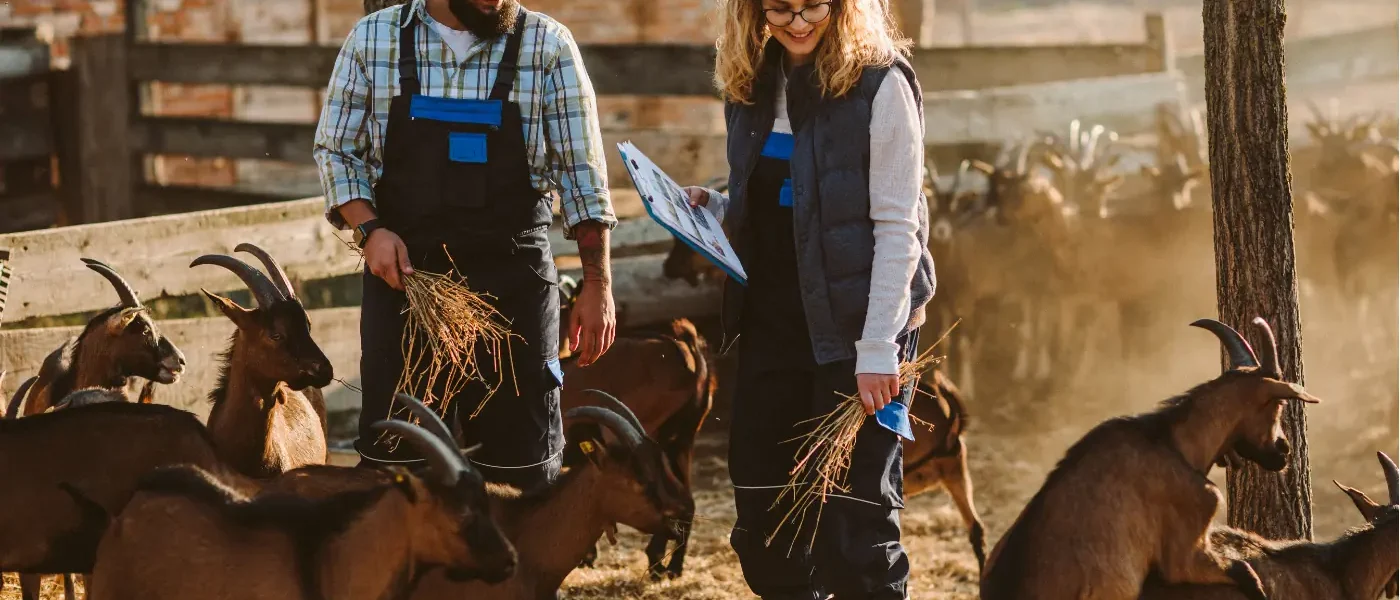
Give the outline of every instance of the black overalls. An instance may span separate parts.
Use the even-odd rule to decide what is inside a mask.
[[[812,423],[799,423],[832,411],[841,399],[836,393],[857,394],[854,359],[818,366],[813,356],[798,280],[789,160],[793,149],[793,135],[770,131],[750,180],[746,203],[748,240],[745,267],[749,277],[740,320],[739,362],[730,433],[729,470],[735,489],[737,521],[730,538],[752,592],[766,599],[810,599],[835,594],[837,599],[903,599],[910,566],[899,540],[898,509],[903,507],[901,448],[898,437],[869,418],[859,432],[848,478],[851,494],[829,498],[822,510],[814,544],[810,525],[816,518],[816,508],[793,545],[793,525],[787,524],[770,546],[764,544],[791,504],[771,506],[794,467],[798,442],[787,441],[810,430]],[[912,358],[917,332],[900,341],[903,361]],[[906,403],[910,389],[900,401]]]
[[[487,479],[528,488],[557,476],[563,439],[558,397],[562,376],[557,358],[559,329],[556,270],[548,241],[552,200],[532,187],[519,105],[509,100],[516,78],[519,52],[527,13],[522,9],[508,41],[490,97],[481,101],[420,96],[416,36],[419,20],[411,7],[405,6],[399,58],[400,93],[391,100],[383,157],[383,174],[375,189],[376,208],[383,226],[404,238],[414,268],[443,274],[455,266],[475,292],[493,295],[492,305],[507,319],[514,338],[509,352],[503,347],[499,357],[506,379],[476,418],[468,418],[487,388],[475,382],[453,401],[465,445],[483,444],[472,458]],[[387,416],[404,361],[401,346],[405,297],[366,269],[363,278],[363,309],[361,322],[363,405],[356,448],[370,462],[407,462],[418,458],[405,443],[391,453],[369,426]],[[492,371],[493,359],[482,349],[476,362],[483,371]],[[493,382],[501,375],[487,372]],[[508,370],[513,356],[514,375]]]

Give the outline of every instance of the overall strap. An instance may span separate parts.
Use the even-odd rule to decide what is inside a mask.
[[[417,17],[414,3],[410,2],[402,6],[401,30],[398,63],[400,94],[411,96],[420,94],[421,89],[417,72],[418,63],[416,53],[416,31],[419,21]]]
[[[520,49],[528,11],[520,6],[515,26],[507,41],[501,62],[498,67],[497,77],[488,99],[506,101],[514,85],[518,71]]]

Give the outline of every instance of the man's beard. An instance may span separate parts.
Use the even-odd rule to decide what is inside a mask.
[[[448,0],[449,9],[468,31],[479,38],[485,39],[498,37],[509,32],[514,25],[519,11],[519,4],[517,0],[504,0],[499,8],[490,12],[484,12],[468,0]]]

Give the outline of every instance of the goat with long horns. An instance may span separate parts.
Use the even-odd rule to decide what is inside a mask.
[[[1285,401],[1319,402],[1299,385],[1281,380],[1273,332],[1262,319],[1254,319],[1266,339],[1262,362],[1239,333],[1219,321],[1204,319],[1192,323],[1213,333],[1227,350],[1231,363],[1220,376],[1166,402],[1154,412],[1112,419],[1095,427],[1071,447],[990,554],[981,582],[983,600],[1080,598],[1087,593],[1100,600],[1136,598],[1149,573],[1156,573],[1167,583],[1232,584],[1249,599],[1260,600],[1266,597],[1257,574],[1248,562],[1214,554],[1207,530],[1223,498],[1207,475],[1213,465],[1232,452],[1275,472],[1284,469],[1290,449],[1279,422]]]
[[[254,477],[269,477],[303,465],[322,464],[327,460],[325,405],[321,389],[333,380],[333,366],[311,336],[310,321],[285,272],[271,255],[254,245],[243,242],[235,250],[255,255],[272,278],[241,260],[227,255],[204,255],[194,260],[190,266],[211,265],[223,267],[238,276],[252,294],[257,308],[249,310],[222,296],[202,290],[237,327],[223,359],[218,387],[208,395],[213,404],[208,421],[209,429],[225,460],[242,473]]]
[[[186,357],[162,332],[131,286],[110,266],[96,259],[82,258],[84,264],[109,282],[118,295],[119,304],[101,312],[90,320],[78,336],[67,340],[45,358],[37,375],[38,379],[26,398],[16,399],[7,409],[7,418],[19,415],[19,404],[23,403],[25,416],[42,413],[74,391],[91,388],[104,388],[125,396],[125,390],[135,376],[162,384],[172,384],[178,381],[185,368]],[[152,387],[148,384],[146,395]]]

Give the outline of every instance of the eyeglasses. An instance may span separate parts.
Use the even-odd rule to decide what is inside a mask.
[[[801,11],[793,11],[785,9],[763,9],[766,20],[769,24],[776,27],[785,27],[791,24],[797,16],[801,16],[804,21],[810,24],[820,23],[830,15],[831,1],[806,6]]]

